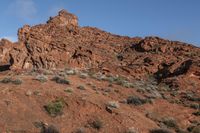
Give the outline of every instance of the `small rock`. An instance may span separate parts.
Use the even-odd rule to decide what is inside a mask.
[[[138,131],[133,127],[132,127],[128,129],[125,133],[138,133]]]
[[[32,92],[31,91],[27,91],[26,94],[26,96],[31,96],[32,94]]]
[[[60,133],[58,129],[56,127],[52,125],[48,126],[44,126],[44,127],[41,132],[42,133]]]
[[[118,102],[116,101],[112,101],[108,102],[107,106],[113,108],[119,108],[120,106]]]
[[[118,102],[120,103],[127,104],[127,100],[125,99],[123,99]]]
[[[112,114],[113,113],[118,114],[119,113],[118,108],[120,107],[118,102],[113,101],[109,102],[106,106],[106,111]]]

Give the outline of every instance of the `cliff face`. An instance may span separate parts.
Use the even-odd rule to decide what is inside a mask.
[[[81,69],[93,69],[107,73],[115,73],[123,75],[129,74],[130,76],[138,78],[143,77],[148,74],[155,75],[160,79],[170,77],[176,76],[188,73],[192,73],[194,75],[199,72],[200,56],[200,49],[196,47],[183,43],[166,40],[156,37],[136,38],[124,37],[110,34],[96,28],[86,27],[80,27],[78,24],[78,18],[74,15],[63,10],[58,13],[58,16],[52,17],[48,20],[46,24],[42,24],[31,27],[26,25],[18,31],[18,36],[19,40],[15,45],[6,40],[2,40],[0,48],[1,50],[1,64],[10,65],[10,69],[14,70],[19,69],[26,69],[30,70],[34,68],[37,69],[43,68],[44,69],[52,69],[70,67]]]

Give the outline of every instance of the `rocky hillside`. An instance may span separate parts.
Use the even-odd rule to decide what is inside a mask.
[[[18,115],[22,120],[15,116],[16,111],[27,108],[28,104],[19,97],[22,92],[29,96],[33,94],[33,90],[26,91],[23,87],[27,87],[31,89],[35,87],[41,87],[44,94],[43,100],[35,98],[32,99],[32,107],[37,103],[42,106],[42,101],[49,98],[51,95],[55,100],[58,95],[64,97],[60,91],[51,90],[50,86],[59,87],[51,83],[48,85],[33,84],[31,80],[30,73],[44,74],[46,71],[51,72],[50,77],[54,79],[51,75],[64,75],[70,75],[70,73],[78,73],[79,76],[69,78],[75,82],[82,84],[87,81],[83,81],[77,77],[82,77],[87,78],[89,88],[93,88],[96,93],[103,91],[101,96],[91,96],[88,101],[84,99],[80,98],[80,92],[75,92],[76,96],[68,97],[69,103],[65,103],[74,119],[74,126],[70,128],[68,118],[73,124],[73,119],[66,115],[55,120],[55,123],[52,117],[45,120],[51,123],[56,124],[61,123],[57,125],[60,129],[61,133],[75,132],[74,130],[88,119],[97,112],[101,118],[104,118],[108,125],[103,125],[106,127],[100,130],[99,123],[89,123],[89,126],[94,126],[97,130],[84,127],[87,132],[125,132],[132,124],[138,132],[145,133],[150,131],[153,133],[160,133],[177,132],[182,133],[188,129],[191,125],[198,127],[199,122],[200,98],[200,48],[182,42],[166,40],[158,37],[148,37],[144,38],[134,37],[126,37],[112,34],[96,28],[88,27],[80,27],[78,24],[78,18],[74,15],[62,9],[57,16],[51,18],[44,24],[33,26],[26,25],[18,31],[18,42],[14,43],[4,39],[0,40],[0,70],[3,78],[7,75],[16,78],[15,75],[28,75],[20,78],[27,80],[28,83],[22,84],[22,89],[17,96],[18,102],[23,103],[22,108],[15,108],[11,109],[10,115],[17,119],[7,121],[6,119],[11,119],[9,115],[2,119],[5,123],[10,121],[11,125],[0,122],[0,130],[2,125],[2,130],[23,127],[30,127],[23,132],[38,132],[30,124],[34,118],[30,116],[30,122],[23,125],[14,126],[12,123],[17,122],[24,122],[25,117],[21,114]],[[145,104],[144,108],[139,108],[129,107],[122,105],[123,112],[118,112],[119,98],[123,104],[132,104],[136,106],[141,104]],[[115,84],[116,90],[111,90],[111,94],[108,98],[105,88],[108,81],[111,89],[111,84]],[[169,131],[152,131],[153,128],[169,127],[168,122],[171,122]],[[164,119],[164,115],[170,115],[177,119],[179,123],[174,125],[173,120]],[[32,111],[33,116],[44,119],[49,117],[41,113],[37,114]],[[107,98],[118,102],[111,102],[106,108],[102,103],[106,102]],[[77,105],[83,113],[75,111]],[[45,86],[51,91],[46,94]],[[41,108],[37,108],[36,113],[41,112]],[[2,110],[2,114],[6,114],[6,110]],[[9,87],[12,85],[3,85],[3,87]],[[119,90],[122,88],[129,88],[126,90]],[[126,133],[135,133],[134,130]],[[64,126],[65,122],[69,124],[68,126]],[[175,112],[175,110],[180,111],[184,113]],[[165,109],[170,112],[164,113]],[[78,86],[72,85],[75,89]],[[55,82],[60,82],[58,78]],[[83,89],[80,85],[78,89]],[[133,93],[135,97],[130,97]],[[112,122],[117,124],[112,126]],[[6,80],[2,79],[3,84]],[[10,78],[9,83],[13,82]],[[92,103],[93,100],[98,103]],[[88,94],[92,93],[91,89]],[[53,91],[56,96],[52,95]],[[27,113],[24,109],[22,112]],[[90,79],[93,83],[89,83]],[[84,98],[88,96],[86,93]],[[187,131],[192,131],[192,128]],[[0,95],[3,97],[4,93]],[[156,111],[159,115],[155,114]],[[144,121],[147,125],[143,124]],[[101,98],[100,102],[98,98]]]

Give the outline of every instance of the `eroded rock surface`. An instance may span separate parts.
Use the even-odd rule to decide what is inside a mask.
[[[0,52],[1,56],[0,57],[1,65],[10,65],[10,69],[14,70],[19,69],[26,69],[30,70],[34,68],[37,69],[43,68],[44,69],[52,69],[70,67],[81,69],[91,69],[124,75],[128,74],[135,78],[145,77],[147,75],[155,75],[160,79],[187,74],[188,73],[196,75],[195,73],[199,73],[199,68],[200,49],[191,45],[175,41],[164,40],[158,37],[148,37],[144,38],[135,37],[133,38],[114,35],[98,29],[89,27],[80,27],[78,24],[78,17],[62,9],[58,14],[58,15],[49,19],[46,24],[42,24],[31,27],[32,26],[26,25],[20,29],[19,28],[18,35],[19,41],[14,44],[6,40],[1,40]]]

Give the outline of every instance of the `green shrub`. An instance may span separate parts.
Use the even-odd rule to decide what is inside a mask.
[[[76,75],[76,71],[72,69],[65,69],[65,73],[68,75]]]
[[[24,82],[20,79],[14,79],[16,80],[12,80],[12,83],[16,85],[19,85],[23,83]]]
[[[122,77],[114,77],[114,82],[118,85],[122,85],[123,86],[125,82],[128,82]]]
[[[172,132],[166,129],[154,129],[149,132],[151,133],[172,133]]]
[[[90,121],[89,124],[92,128],[99,130],[103,127],[103,122],[99,119],[97,117],[97,119]]]
[[[79,76],[80,78],[85,79],[88,77],[88,74],[84,73],[81,73]]]
[[[193,113],[193,115],[200,116],[200,110],[198,111]]]
[[[13,82],[11,81],[13,80],[9,77],[5,77],[5,78],[1,80],[1,83],[5,83],[5,84]]]
[[[190,108],[196,109],[200,109],[200,104],[196,103],[192,103],[190,106]]]
[[[51,125],[49,126],[44,126],[42,129],[41,133],[60,133],[60,132],[55,126]]]
[[[56,116],[62,114],[62,112],[64,108],[65,104],[63,99],[58,99],[56,100],[51,102],[44,106],[45,110],[47,111],[50,116]]]
[[[48,81],[48,77],[42,74],[41,75],[37,75],[35,78],[35,80],[39,81],[43,83]]]
[[[68,93],[72,93],[73,91],[73,89],[71,88],[66,88],[68,89],[63,90]]]
[[[11,83],[17,85],[18,85],[22,84],[22,80],[18,78],[19,79],[13,79],[9,77],[5,77],[7,78],[2,79],[0,82],[6,84]]]
[[[178,126],[176,120],[174,118],[168,117],[169,118],[164,118],[162,122],[164,123],[162,124],[164,124],[169,128],[177,128]]]
[[[148,102],[146,99],[142,99],[136,96],[131,96],[127,98],[127,104],[132,104],[137,106],[140,105],[144,104]]]
[[[65,78],[59,77],[60,76],[56,76],[51,79],[57,83],[62,84],[68,84],[69,86],[70,82],[70,81]]]

